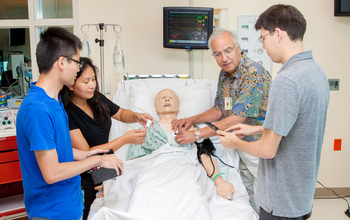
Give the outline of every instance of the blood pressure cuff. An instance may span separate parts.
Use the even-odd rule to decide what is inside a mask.
[[[211,156],[216,150],[212,142],[209,138],[206,138],[202,141],[204,142],[199,143],[195,142],[197,146],[197,157],[200,163],[202,164],[201,157],[201,155],[205,153],[209,156]]]

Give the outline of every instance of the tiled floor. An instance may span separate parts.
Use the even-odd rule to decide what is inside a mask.
[[[311,216],[310,220],[350,220],[350,218],[344,213],[347,208],[348,205],[345,200],[341,199],[314,199],[313,206],[312,216]],[[350,204],[350,197],[346,197],[347,200]]]
[[[314,199],[312,215],[310,219],[311,220],[350,220],[350,218],[346,216],[344,212],[347,208],[347,203],[342,199]],[[21,218],[17,220],[28,220],[28,218]],[[345,198],[350,202],[350,197]]]

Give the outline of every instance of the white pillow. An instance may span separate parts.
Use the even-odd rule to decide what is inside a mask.
[[[204,112],[208,110],[212,107],[211,84],[210,82],[205,82],[207,83],[196,84],[174,88],[166,87],[168,89],[172,89],[177,95],[179,99],[179,112],[176,118],[184,118],[199,114]],[[155,120],[159,120],[159,117],[156,112],[154,106],[155,102],[155,98],[159,91],[166,88],[159,84],[159,87],[145,86],[130,84],[130,88],[129,109],[135,112],[143,113],[147,113],[154,117]],[[134,128],[140,128],[140,125],[136,127],[132,126]]]

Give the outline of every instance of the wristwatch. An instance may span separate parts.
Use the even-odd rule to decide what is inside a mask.
[[[204,139],[199,137],[200,133],[198,127],[194,133],[195,136],[197,140],[195,141],[198,143],[202,143]]]

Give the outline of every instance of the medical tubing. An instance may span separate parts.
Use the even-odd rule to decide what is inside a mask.
[[[214,154],[211,154],[216,158],[220,160],[220,162],[221,162],[225,165],[232,168],[237,169],[233,166],[229,165],[222,161],[219,157]]]
[[[215,166],[213,161],[211,155],[209,155],[211,162],[213,166],[213,170],[212,174],[208,177],[211,178],[215,172]]]
[[[216,175],[215,176],[213,179],[214,184],[215,183],[215,179],[219,176],[221,175],[225,175],[225,173],[220,173]]]
[[[228,174],[229,176],[228,168],[230,167],[226,166],[226,175],[227,173],[226,178],[226,182],[228,179]],[[225,151],[226,160],[228,161],[227,153],[227,149],[226,148],[224,149]]]

